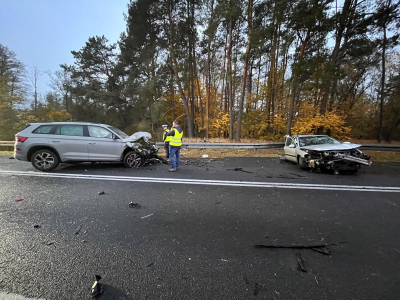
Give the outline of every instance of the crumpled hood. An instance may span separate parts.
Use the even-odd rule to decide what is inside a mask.
[[[304,150],[323,151],[340,151],[354,149],[362,146],[363,145],[348,143],[344,143],[340,144],[325,144],[308,146],[300,147],[300,149]]]
[[[137,132],[135,133],[129,137],[122,140],[122,142],[133,142],[137,141],[141,138],[143,138],[147,143],[152,137],[152,135],[150,133],[146,132]]]

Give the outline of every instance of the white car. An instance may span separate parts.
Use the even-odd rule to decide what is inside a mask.
[[[357,172],[361,165],[371,165],[370,157],[364,154],[358,149],[362,145],[346,142],[342,143],[326,135],[295,135],[291,136],[285,136],[285,146],[284,144],[285,159],[298,164],[302,169],[306,169],[310,168],[318,170],[332,170],[336,175],[340,171],[344,171]]]

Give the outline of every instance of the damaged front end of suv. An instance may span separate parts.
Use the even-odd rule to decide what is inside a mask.
[[[152,137],[150,133],[146,132],[137,132],[128,138],[124,139],[125,145],[124,153],[125,153],[123,160],[125,167],[133,168],[137,168],[145,166],[147,164],[151,164],[156,162],[167,163],[166,160],[158,156],[158,148],[154,142],[148,141]]]
[[[333,171],[336,175],[340,172],[350,172],[354,173],[358,171],[362,165],[370,166],[372,163],[370,160],[370,156],[366,155],[358,149],[361,145],[346,143],[335,145],[320,145],[301,147],[299,148],[305,152],[303,163],[307,167],[319,171]]]

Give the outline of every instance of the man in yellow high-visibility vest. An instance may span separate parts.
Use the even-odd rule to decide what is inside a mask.
[[[172,166],[173,167],[167,171],[173,172],[175,172],[179,169],[180,161],[180,151],[182,144],[183,130],[179,125],[176,119],[173,123],[173,128],[165,135],[170,138],[170,158]],[[176,161],[175,159],[176,156]]]
[[[162,125],[164,131],[163,134],[164,148],[166,152],[166,157],[168,160],[169,156],[169,150],[170,138],[171,140],[170,136],[167,136],[168,131],[169,133],[168,126],[169,125]]]

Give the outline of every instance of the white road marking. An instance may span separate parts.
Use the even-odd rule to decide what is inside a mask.
[[[0,300],[46,300],[42,298],[27,298],[21,295],[16,294],[12,293],[0,292]]]
[[[261,182],[239,181],[208,180],[196,179],[168,178],[137,177],[119,176],[97,175],[70,174],[60,173],[47,173],[35,172],[13,171],[0,171],[0,175],[17,176],[43,177],[48,178],[82,179],[87,180],[97,180],[114,181],[135,182],[158,183],[192,184],[199,185],[233,186],[236,187],[248,187],[271,188],[303,189],[346,191],[356,191],[379,192],[400,192],[400,187],[368,186],[346,185],[309,184],[308,184],[273,182]]]

